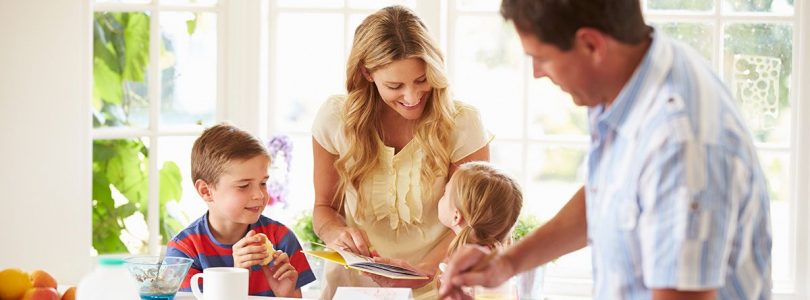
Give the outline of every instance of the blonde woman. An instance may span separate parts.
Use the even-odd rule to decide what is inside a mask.
[[[432,278],[424,281],[394,280],[350,271],[334,265],[327,266],[323,299],[331,299],[337,286],[366,286],[411,287],[418,298],[436,298],[434,269],[445,256],[453,234],[438,221],[437,204],[447,179],[462,162],[489,159],[489,143],[492,137],[483,127],[477,111],[470,106],[451,100],[442,55],[419,18],[409,9],[399,6],[384,8],[369,16],[358,26],[347,65],[347,95],[329,98],[322,106],[313,125],[314,181],[315,188],[314,225],[316,232],[330,247],[347,249],[363,255],[384,257],[406,262]]]

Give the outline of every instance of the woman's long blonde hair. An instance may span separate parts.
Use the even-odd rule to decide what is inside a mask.
[[[492,247],[497,247],[509,241],[511,229],[514,225],[521,211],[523,202],[522,193],[519,186],[515,180],[489,163],[483,162],[469,162],[460,166],[452,176],[452,190],[447,192],[464,221],[464,226],[451,243],[448,253],[452,254],[461,246],[469,242],[470,237],[474,237],[476,244]]]
[[[421,169],[422,197],[429,196],[434,179],[446,177],[450,162],[450,153],[449,144],[454,123],[453,118],[460,106],[449,99],[448,84],[444,71],[444,59],[439,49],[428,34],[426,27],[412,11],[402,6],[391,6],[382,9],[369,16],[357,27],[352,47],[347,64],[347,80],[346,85],[348,94],[342,112],[345,119],[344,131],[349,147],[348,151],[336,161],[335,166],[340,179],[334,199],[341,209],[345,192],[349,185],[357,191],[357,214],[361,216],[366,199],[360,189],[361,183],[379,165],[378,156],[382,142],[380,136],[381,122],[380,117],[385,105],[374,83],[367,80],[363,74],[363,69],[370,73],[401,59],[418,58],[426,63],[426,79],[432,88],[422,115],[415,125],[414,141],[424,154],[424,161]]]

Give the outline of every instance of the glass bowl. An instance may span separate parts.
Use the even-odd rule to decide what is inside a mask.
[[[132,277],[138,282],[140,298],[146,300],[172,300],[177,292],[191,265],[194,260],[188,258],[174,257],[164,257],[162,263],[158,264],[160,256],[136,256],[123,259]]]

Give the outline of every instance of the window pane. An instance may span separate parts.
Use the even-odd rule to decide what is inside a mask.
[[[162,93],[161,104],[161,125],[191,125],[195,124],[208,125],[212,124],[214,120],[217,90],[217,22],[216,15],[211,13],[167,12],[161,14],[160,24],[162,36],[162,44],[160,58]]]
[[[191,166],[190,161],[192,146],[198,136],[185,136],[181,137],[163,137],[159,138],[158,157],[158,166],[160,170],[160,197],[161,203],[160,212],[162,241],[164,244],[178,232],[183,229],[206,212],[207,208],[204,202],[197,193],[191,178]]]
[[[646,8],[649,10],[676,10],[696,12],[703,12],[713,10],[715,1],[711,0],[647,0],[646,3],[647,4]]]
[[[525,109],[523,105],[524,55],[512,25],[503,22],[501,17],[460,16],[455,27],[455,49],[453,55],[454,77],[455,86],[453,92],[457,99],[476,106],[480,111],[486,127],[494,132],[498,138],[522,138],[523,128],[523,118]]]
[[[289,135],[291,143],[292,151],[291,159],[289,160],[290,168],[290,172],[288,176],[289,181],[286,188],[286,199],[284,203],[279,205],[274,205],[265,210],[264,214],[291,226],[294,220],[302,210],[313,210],[314,200],[313,171],[313,164],[311,135]],[[270,181],[276,180],[272,171]]]
[[[344,6],[344,0],[277,0],[277,5],[280,7],[310,8],[340,8]]]
[[[769,13],[783,15],[792,15],[794,12],[794,0],[723,0],[723,12],[746,12]]]
[[[529,84],[529,95],[528,99],[529,113],[529,136],[533,138],[538,138],[547,135],[588,135],[587,112],[586,108],[576,106],[569,94],[563,91],[546,77],[541,79],[532,79]]]
[[[150,0],[95,0],[95,3],[127,3],[138,4],[149,3],[152,1]]]
[[[776,285],[780,282],[788,282],[790,279],[790,246],[791,228],[790,199],[792,187],[790,183],[790,155],[786,152],[781,152],[759,151],[759,160],[767,178],[767,183],[769,194],[771,198],[771,213],[773,240],[772,259],[773,257],[773,278]]]
[[[790,80],[792,73],[792,26],[777,24],[730,24],[725,27],[725,43],[723,67],[725,80],[730,87],[747,122],[757,141],[767,143],[789,144],[791,131],[790,124],[791,107],[790,102]]]
[[[314,116],[322,103],[331,95],[345,94],[345,70],[344,39],[344,18],[342,14],[291,13],[281,13],[278,20],[277,49],[276,70],[276,83],[278,104],[275,118],[283,132],[309,132]]]
[[[159,0],[160,4],[181,5],[213,5],[217,4],[218,0]]]
[[[524,194],[534,201],[526,201],[525,208],[542,220],[547,220],[557,213],[577,190],[584,184],[586,168],[584,164],[587,150],[585,145],[579,148],[532,144],[529,149],[527,165],[529,174],[528,181]]]
[[[134,139],[98,140],[93,141],[93,159],[92,168],[93,172],[92,203],[93,247],[99,254],[114,253],[143,253],[147,252],[148,232],[145,221],[148,199],[148,139]]]
[[[568,201],[580,187],[584,184],[586,168],[585,161],[588,146],[574,147],[549,146],[535,143],[530,145],[526,164],[528,168],[528,182],[524,188],[524,211],[535,215],[540,220],[544,222],[552,218]],[[555,264],[550,266],[548,276],[553,277],[568,277],[589,278],[592,270],[591,264],[590,247],[561,257]]]
[[[415,0],[348,0],[348,4],[350,8],[373,9],[377,9],[388,6],[393,5],[401,5],[409,7],[413,9],[415,6]]]
[[[491,11],[496,12],[500,10],[501,1],[497,0],[457,0],[457,6],[459,10],[474,11]]]
[[[149,14],[141,12],[96,12],[94,16],[93,30],[94,34],[93,55],[93,124],[94,128],[105,127],[148,127],[149,117],[149,105],[147,80],[149,57]]]
[[[524,164],[522,163],[523,153],[523,147],[522,143],[516,142],[507,142],[496,139],[490,144],[490,154],[491,162],[508,173],[509,175],[514,177],[521,185],[522,188],[525,192],[525,187],[523,187],[524,177]]]
[[[711,62],[714,40],[712,32],[714,31],[714,26],[708,23],[693,23],[671,22],[664,22],[662,23],[653,23],[657,28],[662,31],[668,36],[678,40],[691,47],[706,58],[707,61]]]

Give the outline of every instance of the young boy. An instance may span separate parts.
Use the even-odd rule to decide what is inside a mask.
[[[193,145],[191,159],[191,172],[196,190],[208,207],[208,212],[188,226],[168,243],[167,256],[187,257],[195,260],[181,286],[181,291],[190,291],[190,277],[210,267],[236,267],[249,269],[249,295],[287,297],[301,297],[300,287],[316,280],[293,232],[280,223],[261,215],[269,199],[266,187],[270,157],[261,142],[250,134],[231,125],[221,124],[205,130]],[[273,247],[265,244],[269,241]]]

